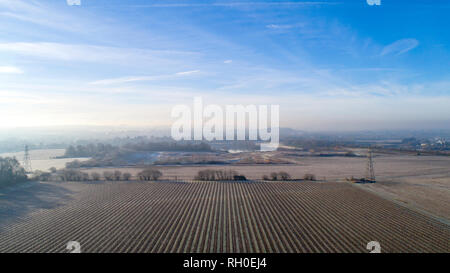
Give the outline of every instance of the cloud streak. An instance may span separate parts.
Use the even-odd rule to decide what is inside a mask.
[[[98,85],[107,85],[122,84],[131,82],[144,81],[153,81],[169,79],[178,77],[182,76],[186,76],[198,73],[201,71],[199,70],[191,70],[193,71],[188,71],[180,72],[173,74],[166,75],[148,76],[136,76],[124,77],[108,79],[100,80],[92,82],[89,84]]]
[[[185,75],[189,75],[194,74],[200,72],[199,70],[193,70],[191,71],[179,72],[175,74],[179,76]]]
[[[0,16],[8,17],[13,19],[51,28],[60,30],[73,32],[86,31],[86,29],[81,28],[76,19],[68,14],[62,14],[50,6],[43,4],[42,1],[33,1],[11,0],[0,0],[0,7],[3,7],[3,11],[0,11]]]
[[[281,29],[281,30],[286,29],[290,29],[294,27],[293,25],[286,25],[272,24],[268,24],[270,25],[266,25],[266,28],[278,30]]]
[[[79,44],[69,44],[57,43],[39,42],[31,43],[17,42],[15,43],[0,43],[0,51],[12,52],[21,55],[31,57],[51,59],[64,61],[87,62],[92,62],[105,61],[109,62],[113,61],[134,60],[166,59],[166,60],[188,55],[196,55],[196,52],[163,50],[156,50],[129,48],[107,47],[103,46]]]
[[[419,45],[419,41],[415,39],[402,39],[395,41],[395,42],[384,47],[380,55],[383,56],[392,54],[395,55],[400,55],[405,53],[415,48]]]

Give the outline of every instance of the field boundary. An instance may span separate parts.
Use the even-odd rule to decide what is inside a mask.
[[[350,183],[348,183],[359,188],[367,192],[369,192],[378,196],[384,199],[392,202],[405,208],[409,209],[422,215],[433,219],[450,227],[450,220],[443,217],[438,216],[430,212],[412,205],[395,199],[387,195],[370,188],[364,187],[364,184]]]

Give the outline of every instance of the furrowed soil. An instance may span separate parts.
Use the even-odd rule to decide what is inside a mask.
[[[337,182],[131,182],[32,182],[26,186],[0,191],[0,252],[68,252],[65,245],[70,241],[80,242],[82,252],[101,252],[194,253],[221,252],[233,253],[242,252],[279,253],[292,252],[296,253],[313,252],[368,252],[366,246],[369,241],[380,241],[382,252],[450,252],[450,229],[448,225],[347,183]]]
[[[396,153],[390,154],[383,154],[377,153],[374,158],[374,164],[377,183],[363,185],[383,197],[409,205],[450,221],[450,156],[420,156]],[[210,169],[236,170],[250,179],[261,179],[263,174],[268,175],[272,172],[286,171],[294,178],[302,178],[307,173],[314,174],[318,180],[343,181],[349,177],[364,177],[366,168],[366,157],[307,157],[298,156],[294,152],[288,153],[272,152],[264,156],[280,158],[293,164],[264,164],[242,165],[201,165],[179,166],[156,166],[163,174],[163,179],[193,179],[199,170]],[[143,168],[113,168],[136,175]],[[84,171],[101,173],[111,168],[92,168]]]

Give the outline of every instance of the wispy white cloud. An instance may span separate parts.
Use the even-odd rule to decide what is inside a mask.
[[[0,12],[0,15],[6,17],[12,18],[18,20],[27,22],[35,24],[42,25],[47,27],[56,28],[68,31],[73,30],[73,25],[69,24],[56,24],[52,21],[48,20],[47,17],[43,16],[29,16],[22,14],[11,12]]]
[[[106,79],[100,80],[92,82],[89,84],[98,85],[106,85],[121,84],[130,82],[143,81],[151,81],[156,80],[161,78],[157,76],[144,76],[140,77],[134,76],[135,77],[131,76],[129,77],[125,77]]]
[[[295,22],[297,23],[283,24],[278,24],[276,23],[268,24],[264,27],[275,32],[279,32],[296,31],[300,34],[305,35],[309,35],[313,32],[317,33],[324,30],[321,30],[315,26],[308,25],[306,22]]]
[[[266,25],[266,28],[278,30],[283,29],[290,29],[294,27],[294,25],[286,25],[272,24],[268,24],[270,25]]]
[[[24,72],[19,68],[11,66],[0,66],[0,73],[17,74],[21,74]]]
[[[0,15],[6,17],[51,28],[66,31],[70,31],[74,32],[79,31],[89,31],[86,29],[81,27],[81,23],[68,13],[63,14],[50,6],[44,4],[43,1],[38,1],[30,0],[32,1],[14,0],[0,0],[0,7],[4,9],[0,11]]]
[[[233,62],[232,60],[225,60],[224,62],[225,64],[229,64]]]
[[[34,1],[27,1],[27,2],[20,0],[0,0],[0,6],[6,9],[14,11],[22,11],[35,12],[40,11],[41,7],[39,6],[38,2]]]
[[[136,76],[124,77],[108,79],[100,80],[92,82],[89,84],[100,85],[106,85],[121,84],[130,82],[143,81],[150,81],[163,80],[176,77],[182,76],[186,76],[198,73],[201,70],[195,70],[191,71],[188,71],[180,72],[173,74],[164,75],[148,76]]]
[[[75,5],[80,6],[81,4],[81,0],[67,0],[67,2],[66,0],[67,4],[72,6]]]
[[[129,48],[107,47],[103,46],[79,44],[70,44],[56,43],[40,42],[32,43],[19,42],[15,43],[0,43],[0,51],[14,52],[14,53],[27,56],[67,61],[84,61],[89,62],[106,61],[141,60],[157,59],[166,60],[188,55],[195,55],[195,52],[160,50],[156,50]]]
[[[191,70],[193,71],[189,71],[179,72],[175,74],[177,75],[189,75],[194,74],[200,72],[199,70]]]
[[[415,48],[419,45],[419,41],[415,39],[403,39],[395,41],[395,42],[384,47],[380,55],[382,56],[390,54],[400,55],[405,53]]]

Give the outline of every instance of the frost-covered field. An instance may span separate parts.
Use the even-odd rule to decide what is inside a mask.
[[[363,185],[384,196],[424,210],[436,215],[450,220],[450,171],[450,157],[444,156],[430,156],[396,155],[379,154],[374,158],[375,172],[378,183]],[[295,157],[291,156],[283,158],[291,160],[292,164],[285,164],[229,165],[202,165],[180,166],[160,166],[156,167],[163,172],[163,179],[193,179],[199,170],[214,169],[234,170],[244,175],[249,179],[261,179],[262,175],[274,172],[286,171],[294,178],[301,178],[307,173],[314,174],[318,180],[339,181],[344,181],[347,176],[364,177],[366,168],[366,158],[362,157]],[[116,169],[125,172],[129,172],[135,176],[143,168],[94,168],[83,171],[101,173],[106,170]]]
[[[201,253],[272,252],[279,253],[292,252],[296,253],[313,252],[368,252],[366,246],[368,242],[375,240],[381,244],[382,252],[450,252],[450,231],[449,226],[346,183],[326,182],[156,182],[119,181],[101,182],[41,182],[9,194],[0,200],[0,252],[67,252],[66,246],[69,241],[80,242],[82,252],[133,252],[156,253],[166,252]]]
[[[72,158],[56,159],[55,157],[64,155],[65,149],[43,149],[41,150],[30,150],[31,166],[33,170],[39,170],[46,171],[52,167],[60,168],[64,168],[66,163],[77,159],[81,161],[89,159],[87,158]],[[1,153],[0,157],[15,157],[22,163],[24,156],[24,152],[17,152],[15,153]]]

